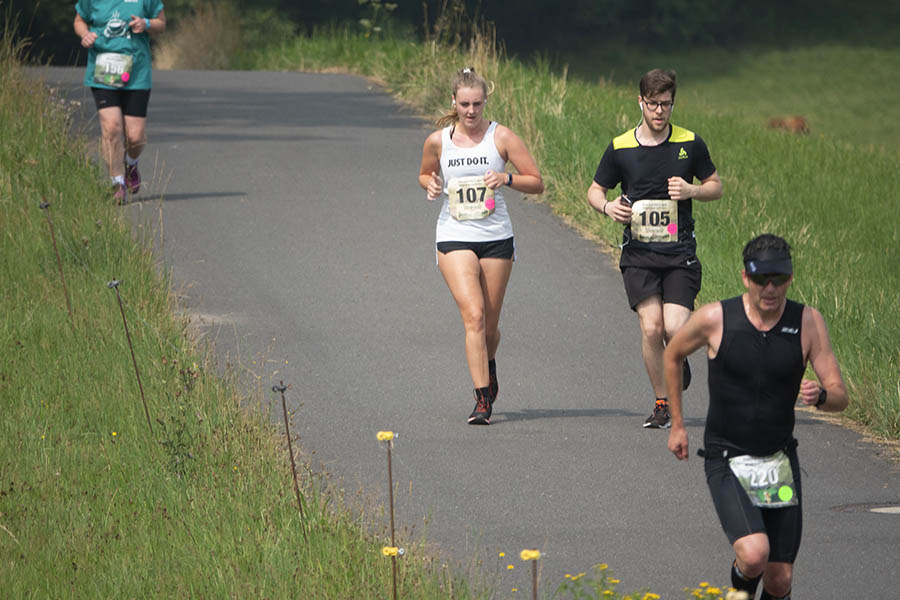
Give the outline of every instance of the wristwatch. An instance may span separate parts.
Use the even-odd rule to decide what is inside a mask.
[[[821,388],[818,398],[815,404],[815,408],[819,408],[827,401],[827,394],[825,389]]]

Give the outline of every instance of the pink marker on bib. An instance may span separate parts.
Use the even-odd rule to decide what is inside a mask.
[[[673,235],[677,234],[677,225],[673,223],[670,223],[667,228],[667,232],[671,235]]]
[[[489,210],[494,210],[495,206],[495,202],[493,198],[488,198],[490,199],[485,200],[485,207]]]
[[[121,77],[122,81],[124,82],[128,82],[130,79],[130,75],[128,72],[124,72]]]

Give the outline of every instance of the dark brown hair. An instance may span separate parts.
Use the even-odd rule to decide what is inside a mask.
[[[674,101],[677,86],[676,83],[676,72],[671,70],[653,69],[645,74],[641,79],[639,87],[642,98],[650,98],[664,93],[668,91],[672,91],[672,100]]]

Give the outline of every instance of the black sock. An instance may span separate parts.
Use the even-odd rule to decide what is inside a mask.
[[[732,586],[737,590],[747,592],[751,597],[754,597],[762,574],[759,575],[754,578],[748,578],[741,572],[734,560],[731,571],[731,578]]]
[[[492,376],[496,374],[496,363],[495,359],[490,359],[488,362],[489,372]]]
[[[785,596],[779,597],[772,596],[768,591],[764,588],[759,600],[791,600],[791,592],[789,591]]]

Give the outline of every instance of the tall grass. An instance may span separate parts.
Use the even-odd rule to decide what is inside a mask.
[[[154,49],[154,68],[166,70],[171,69],[227,69],[232,67],[232,62],[241,47],[243,40],[243,31],[241,15],[233,2],[226,0],[218,3],[207,2],[199,3],[188,17],[178,22],[171,23],[172,31],[168,31],[161,36]]]
[[[69,107],[23,73],[18,63],[22,48],[6,29],[0,40],[0,302],[0,411],[0,579],[3,598],[192,597],[381,598],[391,590],[390,565],[379,552],[386,539],[375,518],[343,507],[341,496],[328,492],[328,479],[303,472],[307,520],[300,522],[283,442],[254,398],[242,398],[191,343],[186,322],[175,319],[167,280],[156,271],[149,249],[137,242],[113,202],[104,177],[69,134]],[[410,552],[401,564],[401,593],[404,598],[479,597],[460,576],[428,564],[416,544],[403,543]],[[117,278],[154,429],[149,433],[116,298],[106,282]],[[69,320],[45,213],[38,206],[47,200],[75,318]]]
[[[742,293],[740,253],[744,243],[758,233],[771,232],[784,236],[795,248],[796,279],[790,296],[821,309],[829,325],[832,341],[853,396],[846,414],[878,435],[900,439],[900,229],[894,225],[892,199],[900,182],[897,155],[825,136],[797,137],[768,130],[743,118],[739,103],[731,113],[727,103],[710,112],[709,107],[680,103],[674,121],[699,133],[707,142],[725,185],[724,198],[714,203],[695,203],[699,254],[704,265],[704,282],[699,301],[706,302]],[[562,218],[615,253],[622,229],[592,211],[584,200],[598,160],[612,136],[638,123],[634,89],[602,79],[595,83],[572,79],[545,59],[527,63],[506,57],[489,26],[474,27],[459,15],[459,3],[452,3],[423,43],[409,39],[370,40],[347,28],[332,28],[243,55],[243,65],[292,70],[346,70],[381,80],[392,93],[425,115],[436,117],[449,107],[449,83],[457,69],[470,64],[495,85],[487,116],[509,126],[525,140],[542,170],[547,188],[544,198]],[[808,65],[805,92],[812,98],[830,98],[830,81],[856,64],[831,61],[819,71]],[[791,87],[792,71],[770,73],[774,86]],[[756,89],[755,77],[733,80],[731,89]],[[859,93],[876,94],[883,88],[877,78]],[[865,124],[867,116],[848,113],[843,118]],[[597,65],[597,72],[612,72],[616,65]],[[898,50],[883,50],[896,62],[900,56]],[[670,55],[669,65],[678,68],[679,57]]]

